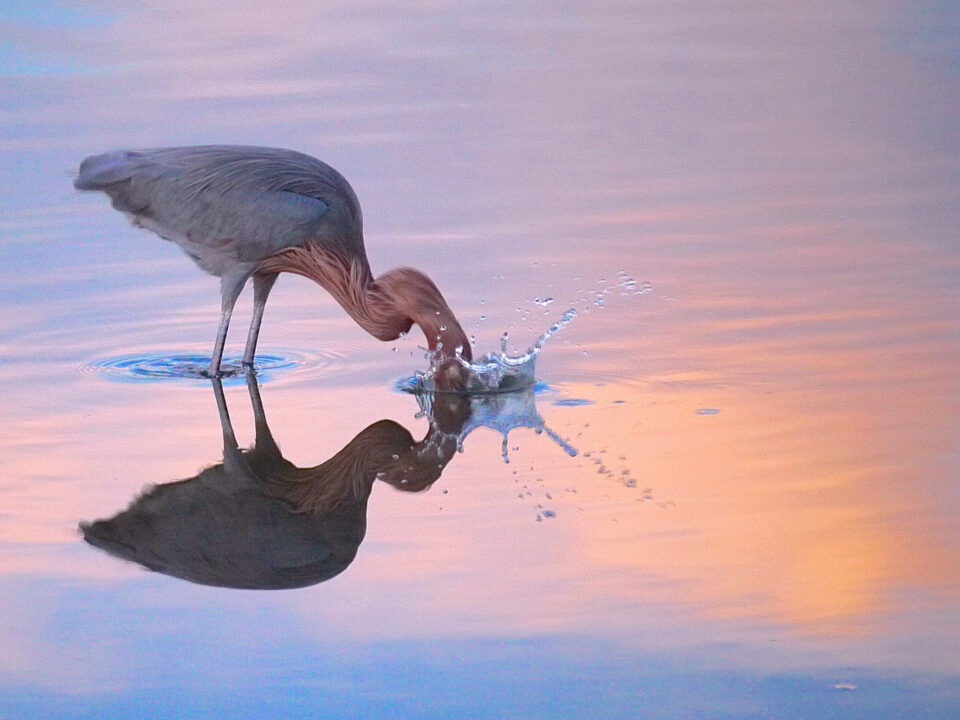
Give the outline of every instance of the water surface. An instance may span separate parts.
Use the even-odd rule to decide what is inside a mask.
[[[502,4],[283,3],[124,4],[105,0],[36,9],[0,2],[0,406],[5,426],[0,438],[0,716],[13,718],[267,716],[376,717],[951,718],[960,713],[960,464],[956,428],[960,413],[960,171],[960,32],[949,2],[740,3]],[[218,288],[171,245],[133,228],[100,197],[75,193],[70,174],[84,155],[109,149],[211,142],[285,146],[317,155],[342,171],[360,196],[373,271],[409,264],[430,274],[483,354],[509,332],[511,354],[521,354],[570,307],[579,314],[537,357],[538,391],[509,428],[506,464],[500,426],[483,414],[423,493],[372,483],[355,558],[337,575],[300,589],[253,591],[198,585],[126,562],[82,542],[77,525],[122,512],[146,487],[188,479],[225,461],[216,395],[208,380],[154,379],[118,383],[117,364],[209,354],[218,318]],[[425,368],[419,334],[386,345],[364,335],[316,285],[285,275],[270,298],[260,342],[262,355],[279,363],[260,377],[264,411],[283,458],[299,469],[320,466],[377,423],[391,422],[418,440],[431,433],[430,415],[396,383]],[[245,381],[239,377],[223,389],[240,448],[253,444],[257,431]],[[239,354],[251,298],[239,302],[227,354]],[[566,452],[539,424],[578,452]]]

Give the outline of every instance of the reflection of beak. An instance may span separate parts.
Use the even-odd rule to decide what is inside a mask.
[[[443,432],[449,435],[459,435],[464,425],[471,415],[471,403],[468,395],[450,392],[437,394],[432,397],[431,417],[435,426]]]
[[[435,371],[432,378],[435,387],[438,391],[445,392],[465,392],[467,387],[467,372],[465,368],[455,360],[448,361]]]

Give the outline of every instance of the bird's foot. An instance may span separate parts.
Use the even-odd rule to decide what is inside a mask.
[[[222,379],[225,373],[219,362],[215,365],[211,363],[207,368],[200,371],[200,375],[209,379]]]

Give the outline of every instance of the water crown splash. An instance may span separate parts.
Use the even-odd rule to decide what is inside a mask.
[[[535,382],[535,361],[547,340],[571,322],[579,314],[571,307],[554,323],[520,356],[510,356],[507,347],[509,335],[505,332],[501,337],[501,353],[488,353],[475,361],[470,361],[463,358],[458,350],[455,359],[467,372],[467,384],[465,389],[467,393],[498,393],[518,391],[532,387]],[[434,382],[434,375],[442,365],[436,352],[427,355],[431,365],[427,371],[417,373],[414,385],[411,390],[415,392],[434,392],[441,391]]]

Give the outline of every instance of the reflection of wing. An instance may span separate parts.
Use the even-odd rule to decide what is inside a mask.
[[[302,587],[322,582],[342,572],[353,560],[365,533],[368,490],[359,497],[350,495],[323,517],[294,512],[286,502],[263,493],[255,484],[226,473],[223,465],[217,465],[188,480],[156,486],[137,499],[127,510],[110,519],[82,525],[84,539],[111,554],[140,563],[147,568],[196,583],[224,587],[274,589]]]

